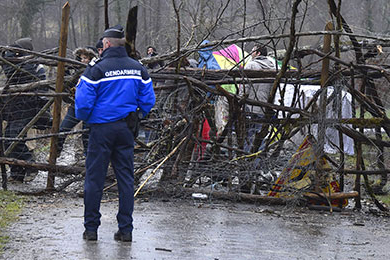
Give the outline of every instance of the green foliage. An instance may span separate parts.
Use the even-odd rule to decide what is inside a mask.
[[[364,117],[365,118],[367,119],[372,118],[372,116],[370,112],[366,111],[365,110]],[[360,109],[356,109],[356,118],[360,118]],[[386,109],[386,116],[389,117],[390,117],[390,109]]]
[[[23,198],[19,196],[17,196],[13,193],[8,191],[0,191],[0,254],[4,247],[4,246],[8,239],[8,236],[4,235],[4,229],[12,222],[17,220],[17,217],[21,210],[21,209],[23,202]]]
[[[390,194],[386,195],[378,195],[377,198],[388,206],[390,206]]]

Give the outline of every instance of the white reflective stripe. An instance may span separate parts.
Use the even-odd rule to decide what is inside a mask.
[[[140,80],[144,83],[147,83],[152,80],[150,78],[146,81],[143,80],[141,76],[119,76],[113,77],[103,78],[97,81],[90,80],[90,79],[84,76],[81,76],[81,79],[91,84],[99,84],[101,82],[113,81],[123,79],[133,79]]]
[[[141,82],[144,84],[147,84],[151,82],[151,78],[147,79],[149,80],[143,80],[142,78]]]
[[[40,69],[44,69],[44,66],[41,64],[39,64],[36,69],[36,72],[39,72]]]

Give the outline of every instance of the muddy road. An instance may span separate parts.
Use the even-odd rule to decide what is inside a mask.
[[[102,221],[97,242],[86,242],[82,239],[83,225],[83,198],[66,195],[59,195],[42,198],[33,198],[27,204],[18,221],[8,228],[10,240],[1,259],[151,259],[330,259],[390,259],[390,219],[348,209],[340,213],[335,213],[312,211],[302,208],[280,207],[220,202],[216,201],[174,200],[160,200],[148,201],[140,199],[135,203],[133,241],[129,244],[114,241],[113,235],[117,228],[116,220],[117,200],[101,203]]]

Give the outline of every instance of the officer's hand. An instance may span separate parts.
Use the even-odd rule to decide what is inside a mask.
[[[71,89],[70,87],[70,92],[71,96],[75,97],[73,96],[75,96],[76,88],[77,87],[72,87]]]

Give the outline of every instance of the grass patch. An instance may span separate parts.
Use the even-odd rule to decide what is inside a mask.
[[[390,206],[390,194],[388,195],[378,195],[377,198],[388,206]]]
[[[364,117],[365,118],[372,118],[372,116],[370,112],[366,111],[365,110]],[[360,109],[356,109],[356,118],[359,118],[360,116]],[[390,117],[390,109],[386,109],[385,112],[387,117]]]
[[[21,211],[22,206],[23,202],[23,198],[20,196],[18,196],[11,192],[7,191],[0,191],[0,254],[2,252],[6,242],[8,241],[8,237],[4,233],[4,229],[12,222],[16,221],[18,215]]]

